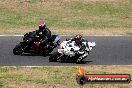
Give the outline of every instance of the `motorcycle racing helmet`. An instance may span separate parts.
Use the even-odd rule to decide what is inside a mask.
[[[46,26],[45,22],[42,21],[41,23],[40,21],[39,28],[40,31],[45,29]]]
[[[77,44],[81,44],[82,39],[82,35],[78,34],[74,37],[74,39]]]

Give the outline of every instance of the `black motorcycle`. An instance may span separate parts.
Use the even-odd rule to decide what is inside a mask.
[[[23,38],[23,41],[21,42],[17,45],[15,47],[13,50],[13,54],[16,55],[20,55],[24,53],[37,54],[46,55],[52,52],[54,48],[56,48],[59,44],[60,40],[60,36],[56,35],[52,35],[49,37],[47,39],[46,35],[44,39],[43,37],[43,40],[38,37],[40,36],[36,36],[36,31],[31,32],[27,33],[26,33]]]

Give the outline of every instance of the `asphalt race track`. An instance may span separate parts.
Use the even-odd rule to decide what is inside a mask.
[[[13,55],[12,51],[16,44],[18,44],[21,40],[22,42],[22,37],[20,36],[0,36],[0,66],[68,66],[85,65],[132,65],[132,36],[89,36],[85,37],[87,40],[96,42],[97,46],[94,48],[90,54],[82,63],[78,64],[71,62],[62,63],[58,62],[49,62],[48,57],[49,59],[49,56],[45,57],[41,56],[21,55],[23,56]],[[61,39],[61,41],[67,39],[65,38],[70,38],[67,36],[62,36]],[[55,51],[58,49],[56,48],[54,51]]]

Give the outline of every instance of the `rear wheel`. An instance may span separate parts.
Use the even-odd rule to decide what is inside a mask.
[[[22,54],[22,48],[20,43],[18,46],[17,44],[13,50],[13,54],[15,55],[19,55]]]
[[[64,57],[61,57],[60,61],[61,63],[66,62],[68,61],[69,57],[65,55],[62,56]]]
[[[49,62],[54,62],[58,60],[58,58],[61,54],[56,51],[56,52],[53,53],[49,58]]]
[[[46,56],[50,53],[47,51],[43,51],[41,52],[43,56]]]

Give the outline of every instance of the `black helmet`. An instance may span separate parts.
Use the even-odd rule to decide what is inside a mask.
[[[40,22],[39,27],[40,32],[41,30],[45,29],[46,25],[45,22],[41,21],[43,22]]]

